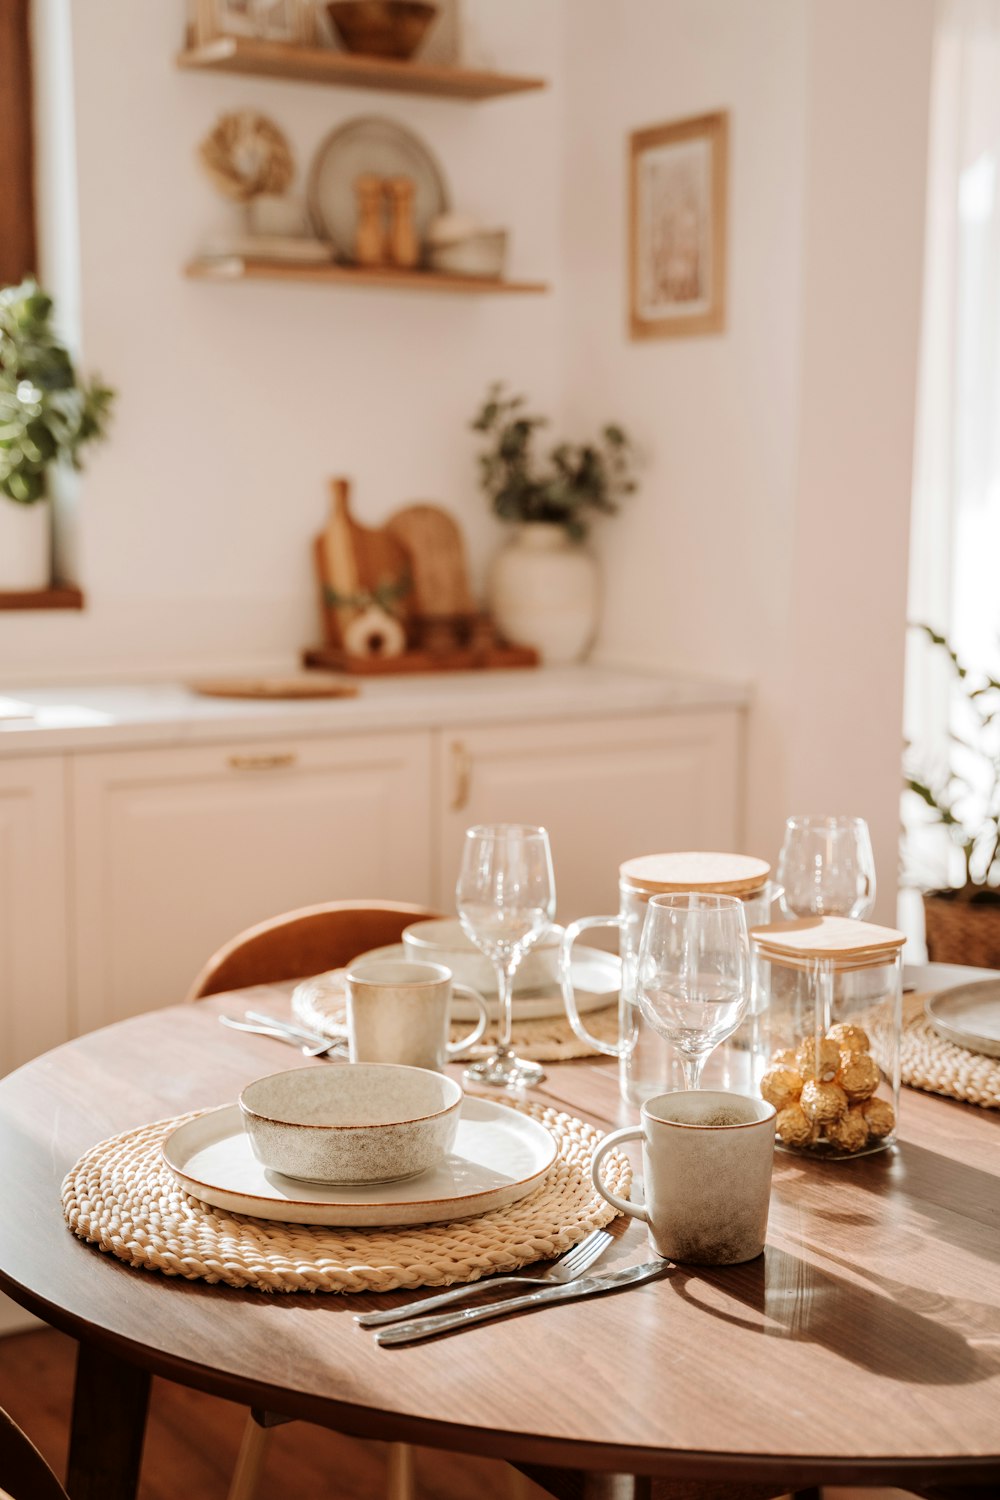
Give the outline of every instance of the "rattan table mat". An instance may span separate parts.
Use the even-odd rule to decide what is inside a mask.
[[[901,1041],[901,1076],[904,1084],[989,1108],[1000,1108],[1000,1059],[975,1052],[953,1043],[938,1035],[925,1015],[926,992],[903,996],[903,1025]]]
[[[512,1104],[551,1130],[558,1145],[558,1156],[546,1180],[526,1198],[485,1215],[433,1225],[372,1229],[346,1229],[285,1224],[217,1210],[187,1194],[160,1156],[166,1135],[199,1112],[142,1126],[98,1143],[80,1158],[62,1183],[63,1212],[74,1234],[134,1267],[164,1274],[268,1292],[376,1292],[473,1281],[558,1255],[616,1217],[615,1210],[595,1192],[590,1179],[591,1158],[602,1132],[577,1118],[542,1104]],[[627,1197],[633,1176],[626,1156],[612,1151],[606,1159],[605,1176],[611,1189]]]
[[[594,1050],[576,1036],[564,1014],[544,1019],[514,1019],[510,1044],[517,1055],[527,1060],[542,1062],[556,1062],[597,1055]],[[300,1021],[324,1035],[334,1037],[346,1036],[347,1022],[344,996],[340,976],[344,971],[332,971],[301,982],[293,990],[292,1009]],[[587,1014],[583,1022],[598,1040],[616,1044],[619,1037],[618,998],[611,1004]],[[473,1059],[488,1056],[496,1039],[496,1027],[490,1024],[481,1042],[462,1054],[463,1058]],[[471,1022],[460,1022],[451,1026],[451,1041],[457,1041],[471,1030]]]

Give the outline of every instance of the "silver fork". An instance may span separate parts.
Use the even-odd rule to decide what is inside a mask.
[[[273,1025],[253,1024],[225,1016],[218,1016],[219,1023],[229,1028],[277,1039],[296,1047],[307,1057],[318,1057],[331,1053],[342,1056],[342,1045],[339,1041],[314,1037],[309,1038],[305,1032],[300,1033]]]
[[[611,1243],[613,1236],[604,1229],[596,1229],[559,1258],[548,1270],[539,1276],[503,1275],[463,1285],[433,1296],[386,1310],[355,1315],[355,1322],[366,1328],[386,1325],[455,1304],[484,1290],[513,1286],[537,1287],[541,1285],[567,1283],[576,1279],[594,1263]]]

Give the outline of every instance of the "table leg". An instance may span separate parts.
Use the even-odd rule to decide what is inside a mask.
[[[78,1349],[66,1486],[71,1500],[135,1500],[142,1452],[150,1384],[149,1374],[104,1351],[82,1342]]]

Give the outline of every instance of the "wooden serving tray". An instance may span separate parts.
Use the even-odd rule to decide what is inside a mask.
[[[437,653],[421,650],[411,650],[393,658],[353,657],[334,647],[319,647],[308,649],[303,653],[303,664],[306,668],[342,672],[354,675],[383,675],[537,667],[540,655],[534,648],[515,646],[493,646],[485,650],[466,648]]]

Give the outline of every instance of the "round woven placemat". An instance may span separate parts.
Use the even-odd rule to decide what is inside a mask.
[[[903,996],[903,1026],[901,1042],[901,1078],[909,1086],[991,1108],[1000,1108],[1000,1060],[966,1049],[939,1036],[927,1018],[924,1009],[927,994],[913,994]]]
[[[467,1282],[556,1256],[614,1218],[616,1212],[592,1189],[590,1162],[601,1132],[578,1118],[538,1104],[510,1104],[544,1124],[556,1138],[559,1153],[547,1180],[521,1201],[479,1217],[419,1227],[372,1229],[346,1229],[292,1225],[218,1211],[185,1193],[161,1157],[162,1141],[192,1114],[150,1124],[100,1142],[82,1156],[63,1181],[63,1214],[76,1235],[132,1266],[165,1274],[269,1292],[367,1292]],[[613,1151],[606,1160],[605,1177],[612,1190],[628,1196],[632,1172],[626,1157]]]
[[[527,1060],[545,1062],[565,1061],[597,1054],[574,1034],[565,1015],[561,1014],[550,1018],[530,1020],[514,1018],[511,1045],[517,1055]],[[347,1036],[347,1021],[341,969],[303,981],[294,988],[291,1005],[296,1016],[311,1029],[331,1037]],[[597,1039],[611,1043],[617,1042],[619,1034],[618,1001],[585,1016],[585,1024]],[[496,1027],[490,1025],[480,1043],[461,1055],[472,1059],[488,1056],[496,1039]],[[456,1042],[472,1028],[469,1022],[459,1022],[451,1026],[451,1041]]]

